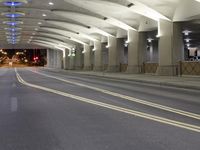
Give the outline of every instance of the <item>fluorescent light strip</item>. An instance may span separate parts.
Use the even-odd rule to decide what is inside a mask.
[[[75,42],[79,43],[83,45],[87,45],[87,44],[79,40],[72,37],[69,39]]]
[[[93,27],[93,28],[95,32],[105,36],[113,36],[114,38],[114,36],[102,30],[95,27]]]
[[[92,41],[98,41],[98,40],[88,35],[81,33],[79,33],[77,34],[84,38],[88,39]]]
[[[116,26],[120,28],[129,31],[127,30],[131,30],[138,31],[136,29],[118,20],[113,18],[105,18],[104,20],[108,23],[112,25]]]

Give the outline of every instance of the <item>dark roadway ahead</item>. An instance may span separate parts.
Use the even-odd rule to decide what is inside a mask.
[[[11,69],[2,68],[0,71],[0,150],[200,150],[200,91],[182,89],[166,87],[160,87],[156,85],[135,83],[131,81],[95,77],[64,72],[58,73],[39,68],[25,68]]]

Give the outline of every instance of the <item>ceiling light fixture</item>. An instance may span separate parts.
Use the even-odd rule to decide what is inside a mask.
[[[4,21],[3,24],[6,24],[11,26],[15,26],[20,24],[24,24],[23,23],[22,21]]]
[[[190,42],[191,39],[188,38],[184,40],[188,43],[189,42]]]
[[[19,30],[22,30],[22,28],[5,28],[5,30],[9,30],[10,31],[15,32]]]
[[[146,40],[150,43],[155,39],[149,38]]]
[[[14,7],[23,5],[23,3],[22,2],[18,2],[9,1],[2,3],[6,6],[9,6]]]
[[[10,18],[17,18],[25,16],[25,13],[23,12],[3,12],[2,15],[7,17]]]
[[[183,35],[187,36],[193,31],[186,30],[182,32],[185,34]]]
[[[55,4],[52,2],[47,3],[52,6]]]
[[[107,45],[106,44],[106,48],[109,48],[111,46]]]

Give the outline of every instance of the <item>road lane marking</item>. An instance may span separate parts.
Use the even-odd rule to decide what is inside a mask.
[[[154,121],[165,124],[170,125],[181,128],[196,132],[200,133],[200,126],[198,126],[190,124],[177,121],[161,117],[154,115],[149,114],[133,110],[109,104],[97,101],[91,99],[78,96],[74,95],[64,92],[56,90],[41,86],[29,83],[23,80],[19,74],[17,73],[17,69],[16,71],[16,75],[19,82],[24,85],[34,88],[38,89],[55,94],[59,95],[79,101],[97,106],[102,106],[100,107],[106,108],[120,112],[122,112],[130,115],[135,116],[153,121]]]
[[[198,114],[186,111],[174,108],[151,102],[140,99],[139,99],[129,96],[117,93],[107,90],[95,87],[94,87],[87,85],[75,82],[74,82],[60,78],[53,76],[42,73],[36,72],[28,69],[29,71],[54,79],[67,83],[68,83],[79,86],[94,90],[100,92],[117,97],[128,100],[129,101],[135,102],[141,104],[155,108],[166,111],[178,114],[184,116],[185,116],[199,120],[200,120],[200,115]]]
[[[18,99],[16,97],[12,97],[11,100],[11,112],[17,112],[18,108]]]

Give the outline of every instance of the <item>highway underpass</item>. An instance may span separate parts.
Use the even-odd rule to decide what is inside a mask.
[[[199,0],[85,0],[0,0],[0,114],[0,150],[137,150],[199,150],[200,144],[200,40],[199,26],[200,4]]]

